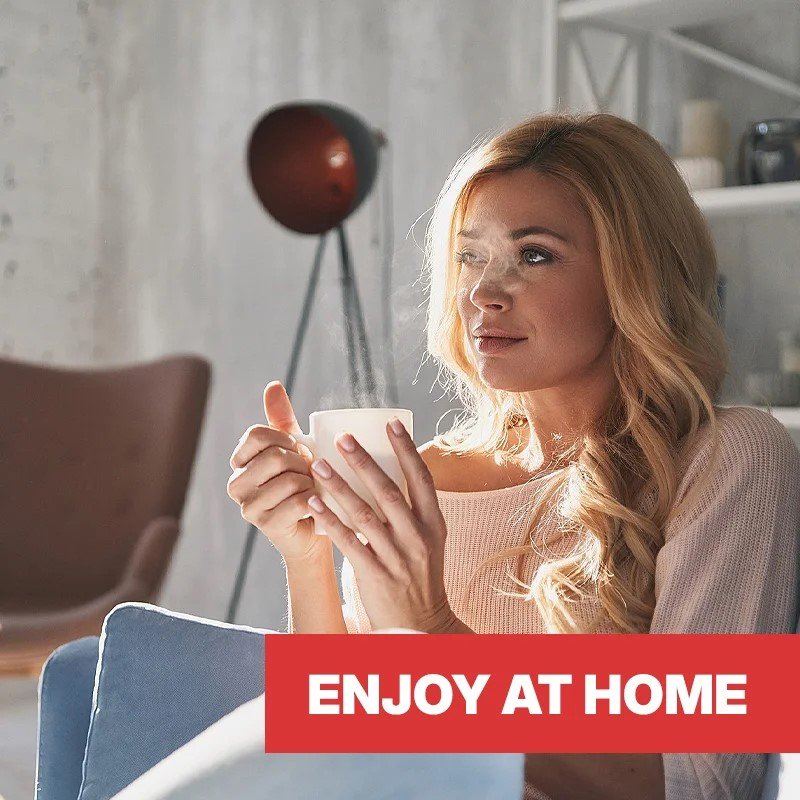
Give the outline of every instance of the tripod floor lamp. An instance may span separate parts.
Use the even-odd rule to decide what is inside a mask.
[[[339,106],[320,103],[303,103],[278,106],[264,115],[252,130],[247,153],[247,165],[252,186],[263,207],[279,223],[298,233],[318,235],[319,240],[296,330],[284,386],[291,396],[318,283],[328,233],[335,230],[338,242],[341,297],[350,384],[354,406],[364,399],[375,407],[379,401],[363,315],[344,226],[344,220],[359,207],[371,190],[377,173],[379,148],[387,143],[381,131],[371,129],[355,115]],[[226,622],[234,622],[258,530],[250,523],[226,616]],[[391,340],[387,334],[384,350],[385,355],[391,354]],[[392,315],[384,311],[386,326]]]

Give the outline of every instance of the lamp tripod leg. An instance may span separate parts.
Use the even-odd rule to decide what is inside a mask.
[[[295,336],[286,380],[284,385],[290,397],[292,392],[298,364],[310,318],[310,312],[313,302],[320,273],[326,238],[326,234],[321,234],[315,255],[313,268],[310,276]],[[226,622],[233,623],[237,612],[258,529],[252,522],[248,529],[235,580],[234,587],[229,603],[226,615]]]
[[[290,397],[295,381],[296,371],[304,341],[305,335],[310,319],[310,313],[317,287],[327,234],[321,234],[315,255],[313,266],[303,303],[291,355],[285,386]]]

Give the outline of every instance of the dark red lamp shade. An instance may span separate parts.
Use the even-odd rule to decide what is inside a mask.
[[[268,213],[281,224],[297,233],[320,234],[337,227],[358,208],[369,192],[375,180],[378,164],[379,134],[350,112],[339,106],[320,103],[298,103],[279,106],[266,113],[253,128],[247,151],[247,164],[252,185],[259,200]]]

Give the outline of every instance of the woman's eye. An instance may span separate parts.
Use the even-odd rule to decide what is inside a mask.
[[[475,254],[467,251],[460,251],[455,253],[455,260],[460,263],[472,263],[477,257]]]
[[[552,260],[551,254],[539,248],[532,247],[522,248],[521,255],[526,264],[536,264],[545,263]],[[538,258],[536,260],[530,259],[526,256],[532,254]]]
[[[554,257],[548,252],[538,247],[525,247],[520,252],[520,256],[525,263],[531,265],[536,265],[553,261]],[[455,253],[454,260],[459,263],[466,264],[472,264],[480,262],[482,257],[470,251],[460,251]]]

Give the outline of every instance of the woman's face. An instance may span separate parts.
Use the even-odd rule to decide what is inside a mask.
[[[573,189],[552,178],[528,168],[491,175],[479,182],[470,199],[463,225],[456,238],[454,258],[458,263],[457,301],[459,313],[471,344],[473,358],[484,381],[496,389],[519,392],[574,384],[598,369],[608,344],[612,325],[592,223]],[[501,329],[520,340],[495,350],[502,340],[480,339],[472,332],[479,326]]]

